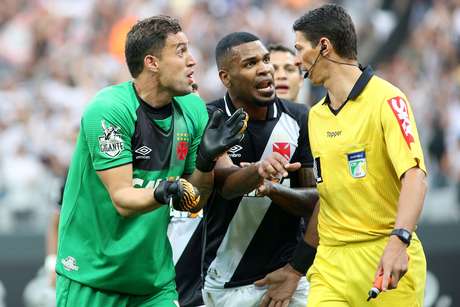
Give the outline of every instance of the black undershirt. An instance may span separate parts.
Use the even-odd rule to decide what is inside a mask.
[[[148,115],[150,119],[155,120],[161,120],[170,117],[172,114],[172,103],[168,103],[168,104],[162,107],[158,108],[156,108],[150,105],[146,102],[139,96],[133,82],[133,86],[135,94],[143,109]]]

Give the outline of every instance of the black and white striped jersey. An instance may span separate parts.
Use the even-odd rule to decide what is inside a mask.
[[[201,291],[202,286],[201,271],[202,241],[202,213],[195,217],[191,217],[189,213],[178,211],[171,209],[171,220],[168,229],[168,236],[171,243],[176,274],[176,286],[179,296],[179,300],[180,306],[187,307],[194,307],[204,305],[202,298]]]
[[[226,200],[215,191],[205,207],[205,216],[203,220],[203,227],[205,244],[203,270],[205,276],[205,288],[224,288],[240,286],[250,284],[263,277],[268,273],[285,265],[291,258],[298,241],[301,228],[300,218],[289,213],[275,204],[267,197],[256,196],[255,191],[234,199]],[[283,155],[292,162],[301,162],[304,167],[312,167],[313,163],[309,145],[307,126],[308,111],[306,106],[286,101],[276,98],[273,104],[269,105],[266,120],[249,120],[248,127],[244,137],[240,144],[231,148],[228,153],[234,164],[238,165],[242,162],[257,162],[276,151]],[[210,113],[217,109],[222,109],[228,118],[236,110],[228,94],[223,98],[212,102],[207,105]],[[298,186],[297,174],[293,173],[281,183],[292,187]]]

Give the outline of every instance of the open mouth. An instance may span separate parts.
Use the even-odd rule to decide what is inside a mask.
[[[259,81],[258,81],[255,86],[256,90],[260,93],[265,96],[270,96],[272,95],[274,91],[274,87],[273,82],[271,79],[267,79]]]
[[[193,77],[194,72],[192,71],[190,72],[186,75],[188,79],[188,83],[191,84],[195,83],[195,81]]]
[[[276,85],[275,87],[276,91],[286,92],[289,91],[289,86],[287,85],[281,84],[283,85]]]

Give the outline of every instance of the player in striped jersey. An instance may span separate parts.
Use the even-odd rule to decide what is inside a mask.
[[[291,306],[305,306],[308,288],[304,275],[313,252],[304,260],[300,269],[292,258],[299,244],[304,249],[307,244],[303,239],[299,243],[301,217],[311,214],[317,199],[312,170],[312,161],[306,132],[307,110],[305,106],[280,99],[275,95],[273,76],[274,71],[269,52],[256,36],[245,32],[230,33],[220,41],[216,48],[216,58],[221,80],[228,90],[225,96],[208,104],[208,109],[211,113],[218,109],[224,110],[227,119],[241,106],[249,115],[248,129],[242,141],[228,151],[228,155],[218,161],[216,167],[216,188],[211,199],[205,207],[204,224],[205,247],[203,272],[205,276],[203,298],[207,306],[258,306],[262,301],[267,289],[253,284],[275,270],[290,271],[297,289],[291,292],[285,303],[291,301]],[[242,162],[250,164],[246,168],[238,167]]]
[[[179,302],[181,306],[188,307],[203,306],[203,301],[201,291],[202,284],[201,279],[201,249],[203,232],[202,221],[202,214],[196,215],[172,210],[172,216],[168,231],[168,235],[172,244],[173,252],[173,258],[176,269],[176,283],[179,295]],[[295,102],[297,98],[303,78],[301,78],[300,70],[297,64],[294,51],[282,45],[270,45],[268,49],[270,53],[270,60],[274,67],[274,83],[276,91],[276,95],[280,98],[293,101]],[[230,157],[235,158],[242,154],[240,152],[247,152],[239,145],[231,149],[229,153]],[[285,145],[281,146],[275,145],[277,150],[283,151]],[[302,219],[302,232],[304,232],[305,225],[305,221]],[[261,186],[258,192],[261,195],[265,186]],[[211,112],[215,108],[211,105]],[[225,105],[220,107],[225,109]]]

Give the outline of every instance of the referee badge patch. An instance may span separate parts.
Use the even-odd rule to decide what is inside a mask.
[[[366,162],[366,158],[365,151],[362,151],[358,152],[347,154],[348,164],[351,176],[354,178],[361,178],[365,176],[367,167]]]

